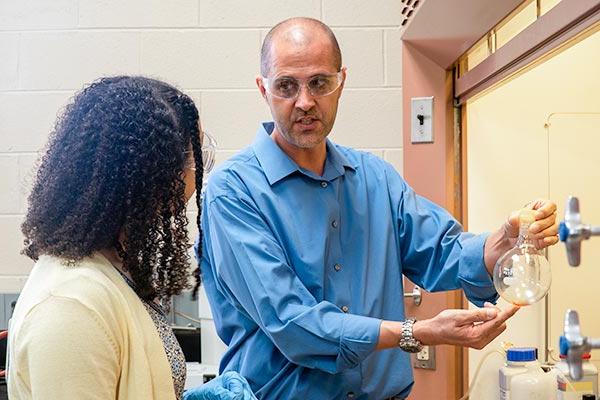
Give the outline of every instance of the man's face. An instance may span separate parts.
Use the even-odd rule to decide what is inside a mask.
[[[345,77],[345,70],[342,70],[342,84],[331,94],[321,97],[315,97],[311,95],[305,83],[315,76],[322,75],[331,75],[338,72],[332,47],[326,38],[319,37],[301,43],[279,40],[274,40],[271,48],[270,67],[267,78],[271,81],[284,77],[294,78],[302,83],[300,91],[295,98],[290,99],[278,98],[265,89],[261,77],[257,78],[257,83],[262,94],[269,106],[275,123],[275,128],[288,143],[296,147],[308,149],[321,144],[330,132],[334,123]]]

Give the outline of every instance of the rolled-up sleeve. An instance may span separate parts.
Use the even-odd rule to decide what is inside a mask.
[[[336,305],[326,301],[317,301],[298,277],[285,252],[263,216],[250,199],[237,194],[220,194],[205,202],[203,228],[211,239],[211,245],[204,257],[209,257],[218,290],[237,308],[255,322],[287,359],[296,364],[333,373],[354,367],[375,350],[381,319],[343,313]]]
[[[398,207],[398,216],[399,246],[401,250],[403,273],[413,282],[428,291],[440,291],[458,289],[463,289],[468,299],[476,305],[482,306],[485,301],[495,302],[498,296],[484,262],[484,246],[488,234],[476,235],[464,232],[462,226],[445,209],[418,195],[400,178],[394,176],[395,172],[391,172],[391,190],[395,191]]]

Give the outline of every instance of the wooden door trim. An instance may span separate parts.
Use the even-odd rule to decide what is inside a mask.
[[[534,22],[475,67],[457,79],[455,85],[455,95],[462,104],[470,98],[512,75],[548,53],[558,48],[600,22],[600,0],[579,0],[575,1],[562,1]]]

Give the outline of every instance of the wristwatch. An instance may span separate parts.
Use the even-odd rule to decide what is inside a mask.
[[[398,344],[401,350],[411,353],[417,353],[421,351],[423,347],[422,343],[413,337],[413,326],[417,319],[411,318],[407,318],[402,324],[402,328],[400,338]]]

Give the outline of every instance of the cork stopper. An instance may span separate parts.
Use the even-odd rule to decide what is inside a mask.
[[[535,210],[527,209],[521,209],[519,213],[519,221],[520,225],[529,225],[535,222],[535,218],[536,212]]]

